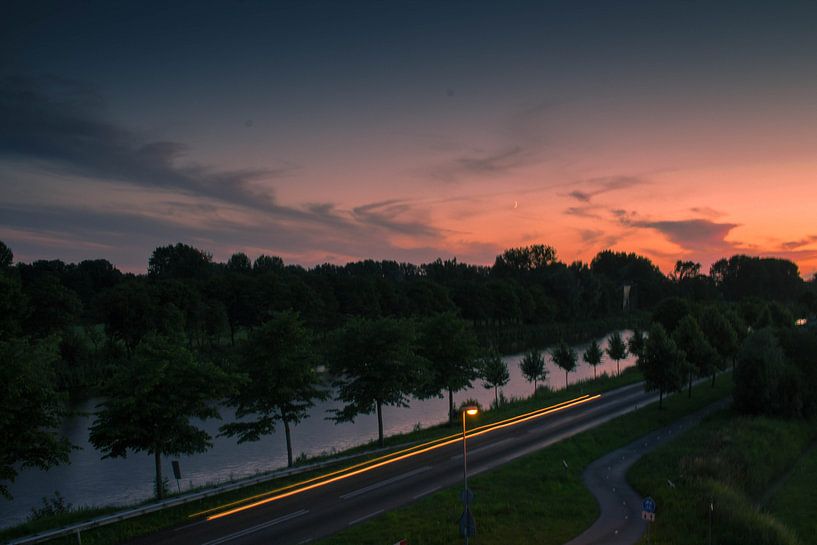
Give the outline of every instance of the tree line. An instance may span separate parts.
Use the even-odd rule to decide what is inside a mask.
[[[792,262],[737,256],[714,264],[708,277],[694,263],[680,262],[667,278],[645,257],[604,250],[589,263],[562,264],[551,247],[540,245],[506,250],[490,267],[438,260],[424,265],[368,260],[340,266],[327,264],[307,269],[263,254],[253,261],[237,252],[225,263],[216,263],[208,253],[182,243],[155,249],[144,275],[122,273],[104,259],[68,264],[56,260],[14,264],[12,251],[0,241],[0,355],[3,410],[0,417],[0,493],[8,495],[7,484],[25,466],[45,467],[67,461],[70,445],[53,433],[64,413],[68,393],[93,392],[104,398],[91,429],[91,442],[107,457],[142,451],[155,456],[157,493],[163,493],[160,456],[202,452],[213,439],[190,420],[219,417],[212,402],[221,399],[234,408],[238,420],[221,425],[220,433],[250,442],[282,426],[286,436],[288,460],[292,464],[291,430],[317,402],[333,393],[342,406],[331,417],[340,422],[374,412],[377,416],[379,441],[383,440],[382,407],[405,404],[409,397],[448,396],[448,415],[454,414],[453,394],[479,378],[496,393],[509,380],[497,331],[550,329],[562,333],[553,339],[552,360],[565,371],[566,382],[578,359],[563,334],[568,326],[623,316],[622,286],[630,285],[634,306],[653,313],[657,324],[646,337],[610,338],[608,357],[618,361],[629,351],[637,355],[648,384],[663,393],[676,389],[680,377],[713,373],[736,354],[744,320],[756,325],[787,322],[793,312],[815,312],[815,281],[803,282]],[[534,349],[523,357],[522,372],[534,385],[545,378],[542,354]],[[601,350],[594,343],[581,357],[594,368],[601,362]],[[763,285],[756,285],[740,271],[763,271]]]

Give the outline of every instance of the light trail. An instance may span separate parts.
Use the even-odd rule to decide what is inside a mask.
[[[257,494],[189,515],[189,519],[250,501],[279,493],[300,486],[309,484],[372,464],[455,438],[458,440],[462,437],[462,433],[457,433],[393,452],[327,473]],[[509,418],[470,429],[466,435],[468,437],[472,436],[475,432],[531,415],[542,413],[590,397],[586,394],[579,397]]]
[[[211,521],[317,488],[381,467],[461,441],[463,433],[458,433],[441,438],[345,468],[273,490],[216,507],[190,515],[192,517],[205,514],[266,496],[271,496],[215,514],[207,516],[206,520]],[[465,437],[474,437],[496,430],[501,429],[586,403],[601,398],[601,393],[592,396],[587,395],[493,423],[474,428],[467,433]]]

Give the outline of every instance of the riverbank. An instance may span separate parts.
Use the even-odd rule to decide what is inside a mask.
[[[113,527],[99,528],[83,534],[83,543],[116,543],[123,539],[150,532],[183,521],[191,514],[221,504],[238,500],[254,494],[261,493],[348,465],[353,462],[340,463],[336,466],[281,479],[223,494],[128,521],[119,523]],[[476,424],[488,424],[582,395],[589,392],[604,392],[641,381],[641,375],[636,369],[631,367],[615,377],[604,375],[595,380],[582,381],[572,384],[568,388],[552,392],[542,388],[536,397],[513,400],[497,409],[483,411]],[[19,525],[0,531],[0,539],[7,540],[78,522],[99,515],[114,512],[118,508],[100,507],[84,510],[78,513],[68,513]],[[393,450],[406,445],[428,441],[457,432],[459,428],[456,424],[446,423],[386,437],[386,446]],[[329,455],[301,460],[303,464],[326,461],[355,454],[361,455],[357,462],[377,454],[369,454],[377,445],[373,442]],[[142,502],[135,505],[144,505],[152,502]]]
[[[42,497],[52,497],[57,491],[75,506],[90,505],[134,505],[153,496],[153,460],[149,455],[134,454],[122,459],[100,459],[100,455],[89,442],[88,432],[95,406],[101,400],[94,400],[79,408],[85,413],[65,420],[62,431],[79,449],[71,452],[71,463],[55,467],[46,472],[33,468],[23,470],[11,489],[15,501],[5,505],[0,513],[0,527],[7,527],[24,522],[31,509],[41,506]],[[213,447],[204,453],[178,457],[182,469],[181,492],[257,476],[286,466],[286,443],[281,428],[257,441],[239,444],[232,438],[218,436],[219,425],[234,419],[234,410],[224,406],[220,411],[224,420],[209,420],[198,424],[213,437]],[[293,452],[303,462],[359,448],[369,449],[378,436],[376,415],[361,415],[353,422],[335,423],[325,419],[341,405],[332,399],[317,403],[310,411],[310,416],[292,428]],[[417,429],[433,427],[445,422],[448,412],[448,399],[433,397],[429,399],[410,399],[409,407],[384,407],[384,430],[387,436],[407,435]],[[510,382],[501,389],[507,399],[525,399],[531,395],[534,386],[524,378],[518,366],[523,354],[503,357],[510,370]],[[484,388],[480,380],[475,380],[472,387],[455,393],[455,404],[474,399],[486,409],[493,401],[494,392]],[[564,374],[546,357],[546,365],[551,377],[543,383],[555,391],[564,387]],[[576,371],[570,373],[570,383],[593,377],[593,369],[580,361]],[[614,374],[618,365],[605,357],[597,369],[598,373]],[[635,358],[629,357],[621,361],[622,370],[635,365]],[[173,475],[169,457],[164,462],[164,474]],[[605,348],[606,336],[595,339]],[[588,345],[574,345],[580,354]],[[170,480],[170,488],[177,489],[175,481]]]

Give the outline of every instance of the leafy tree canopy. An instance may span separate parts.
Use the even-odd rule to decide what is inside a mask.
[[[23,339],[0,341],[0,416],[0,495],[11,499],[7,485],[14,480],[21,468],[32,467],[47,469],[55,464],[68,462],[69,443],[54,431],[60,427],[64,415],[63,400],[56,392],[53,365],[58,358],[55,341],[51,339],[32,343]]]
[[[103,453],[103,457],[125,457],[131,452],[145,452],[155,456],[157,495],[162,496],[161,456],[202,453],[212,446],[210,435],[192,420],[219,418],[217,407],[212,401],[230,394],[234,384],[231,377],[213,364],[196,361],[189,351],[165,338],[150,336],[139,347],[130,363],[117,372],[105,389],[105,400],[99,406],[90,434],[90,442]]]

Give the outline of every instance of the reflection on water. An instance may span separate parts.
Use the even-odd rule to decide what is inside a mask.
[[[134,454],[125,459],[102,459],[88,442],[88,429],[96,401],[87,401],[77,409],[88,414],[67,419],[61,430],[72,443],[81,448],[72,452],[70,465],[56,467],[46,472],[33,469],[24,470],[10,489],[15,499],[11,503],[0,498],[0,528],[22,522],[33,507],[40,503],[41,499],[58,491],[74,506],[134,503],[152,495],[153,458],[145,454]],[[247,476],[286,466],[286,450],[282,431],[262,438],[259,442],[237,444],[234,439],[215,437],[213,448],[202,454],[180,457],[182,476],[181,489]],[[329,410],[339,406],[332,400],[317,404],[311,412],[311,417],[292,428],[293,452],[309,456],[344,449],[374,440],[377,436],[376,415],[362,415],[352,423],[335,424],[326,420]],[[410,431],[418,425],[427,426],[443,422],[447,416],[447,398],[434,398],[425,400],[411,400],[409,408],[384,407],[384,431],[387,435]],[[532,385],[526,382],[519,369],[520,354],[504,358],[510,369],[510,382],[502,391],[506,397],[526,397],[532,393]],[[468,398],[477,400],[487,408],[493,400],[493,391],[484,388],[478,379],[470,389],[455,393],[455,404]],[[579,363],[576,372],[570,374],[570,382],[593,377],[593,369],[580,360],[586,344],[573,347],[579,352]],[[564,388],[564,372],[554,366],[548,354],[546,358],[549,374],[547,382],[553,389]],[[615,374],[616,364],[605,356],[598,368],[598,373]],[[213,420],[204,423],[203,427],[214,436],[221,422]],[[621,370],[634,365],[634,358],[621,361]],[[165,459],[165,475],[173,476],[169,459]],[[221,413],[225,421],[233,417],[230,408]],[[602,348],[606,348],[606,339],[598,339]]]

